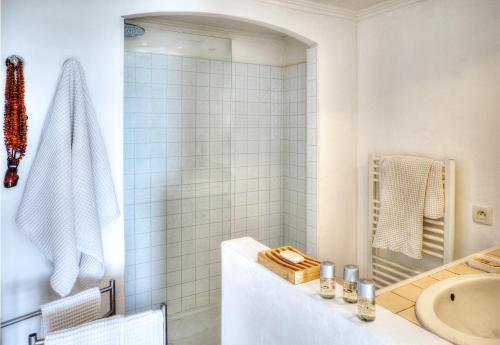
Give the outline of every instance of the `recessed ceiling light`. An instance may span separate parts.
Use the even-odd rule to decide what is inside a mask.
[[[179,49],[182,49],[183,47],[184,46],[180,45],[176,47]]]

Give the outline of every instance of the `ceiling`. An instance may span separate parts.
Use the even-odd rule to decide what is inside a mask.
[[[310,1],[322,4],[324,4],[347,9],[357,11],[367,8],[386,1],[387,0],[308,0]]]

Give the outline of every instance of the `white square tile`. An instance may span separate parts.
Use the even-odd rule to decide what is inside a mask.
[[[145,68],[136,68],[135,75],[135,81],[139,83],[151,83],[151,69]]]
[[[197,65],[196,59],[189,57],[183,57],[182,62],[182,70],[184,71],[188,71],[195,72],[197,68],[196,69]]]
[[[165,69],[161,69],[155,68],[151,70],[151,82],[154,83],[166,84],[168,80],[167,77],[167,70]]]
[[[135,66],[138,67],[145,67],[150,68],[151,66],[151,54],[147,53],[135,53]]]
[[[197,62],[197,72],[205,73],[209,73],[210,71],[210,61],[205,59],[198,59]]]
[[[182,84],[182,72],[177,70],[169,70],[167,76],[168,85],[169,84],[178,85]]]
[[[241,63],[233,63],[233,67],[234,73],[235,75],[239,75],[246,76],[247,74],[247,64]]]
[[[175,70],[180,71],[182,68],[182,57],[169,55],[168,58],[168,69],[171,70]]]
[[[250,77],[259,77],[260,73],[260,70],[259,65],[253,64],[248,64],[247,67],[247,75]]]
[[[166,69],[167,67],[167,57],[166,55],[158,54],[152,54],[151,57],[151,67],[153,68],[157,68]]]
[[[124,66],[129,67],[134,67],[135,65],[135,52],[129,51],[125,51],[124,58]]]
[[[210,73],[214,74],[224,74],[224,64],[222,61],[210,60]]]

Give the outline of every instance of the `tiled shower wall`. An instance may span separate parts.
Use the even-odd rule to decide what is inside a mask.
[[[283,99],[282,152],[283,200],[283,227],[284,243],[295,247],[301,251],[306,253],[306,136],[306,63],[300,63],[283,68],[284,74],[283,84],[284,88]]]
[[[236,63],[167,55],[126,52],[125,71],[125,157],[126,313],[148,309],[167,300],[169,313],[175,313],[220,302],[220,242],[226,239],[251,236],[271,247],[290,244],[312,255],[316,253],[315,217],[316,201],[315,181],[316,177],[316,134],[315,89],[310,91],[309,60],[312,53],[308,52],[308,63],[284,67]],[[314,98],[314,106],[308,105]]]
[[[283,239],[282,235],[281,156],[282,96],[282,68],[264,65],[233,63],[233,83],[234,87],[232,119],[232,169],[233,215],[232,219],[233,227],[233,237],[250,236],[271,247],[280,245]]]

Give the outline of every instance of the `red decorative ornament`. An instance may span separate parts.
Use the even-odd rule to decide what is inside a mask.
[[[4,138],[7,152],[8,168],[4,180],[4,187],[9,188],[16,186],[19,178],[17,174],[17,168],[20,161],[25,155],[27,143],[27,119],[26,110],[24,102],[24,92],[23,59],[14,55],[6,59],[7,72],[5,92],[4,132]]]

